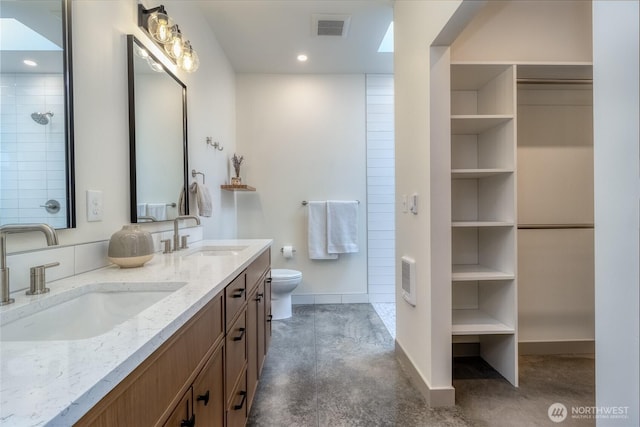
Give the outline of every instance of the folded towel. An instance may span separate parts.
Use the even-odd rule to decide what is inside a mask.
[[[358,239],[358,215],[359,207],[357,201],[327,201],[327,250],[329,254],[350,253],[359,252]]]
[[[212,217],[212,203],[210,193],[207,187],[203,185],[193,181],[189,188],[190,193],[191,193],[197,207],[198,215],[204,217]]]
[[[327,217],[326,202],[322,201],[310,201],[308,204],[308,250],[310,259],[338,259],[338,254],[329,254],[327,251]]]
[[[145,203],[138,203],[137,206],[137,216],[139,217],[148,215],[147,214],[147,204]]]
[[[167,207],[166,203],[149,203],[147,206],[147,215],[153,217],[157,221],[163,221],[167,220]]]

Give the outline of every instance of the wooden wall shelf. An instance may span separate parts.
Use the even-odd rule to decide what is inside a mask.
[[[249,185],[242,184],[240,185],[221,185],[221,189],[223,190],[230,191],[255,191],[257,190],[253,187],[249,186]]]

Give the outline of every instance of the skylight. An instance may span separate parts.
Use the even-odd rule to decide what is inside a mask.
[[[393,29],[394,25],[393,21],[391,21],[387,30],[379,46],[378,51],[379,53],[383,53],[394,52],[394,33]]]
[[[40,34],[14,18],[0,18],[0,50],[5,51],[59,51],[63,49]]]

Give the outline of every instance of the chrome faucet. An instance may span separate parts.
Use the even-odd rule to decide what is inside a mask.
[[[180,248],[179,221],[182,220],[191,219],[195,220],[196,224],[199,225],[201,224],[200,220],[197,216],[189,215],[183,215],[177,216],[174,220],[174,234],[173,238],[174,244],[174,251],[178,251]]]
[[[58,245],[58,238],[55,230],[47,224],[8,224],[0,226],[0,305],[12,304],[15,300],[9,297],[10,289],[9,285],[10,283],[9,269],[6,262],[6,234],[13,234],[37,231],[44,233],[48,246]]]

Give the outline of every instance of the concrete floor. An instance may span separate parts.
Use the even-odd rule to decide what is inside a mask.
[[[574,419],[571,415],[572,407],[589,407],[594,405],[594,358],[586,356],[520,356],[520,388],[514,388],[481,360],[476,358],[455,359],[454,364],[454,386],[456,390],[456,406],[447,408],[428,408],[421,396],[412,386],[394,356],[394,341],[370,304],[295,306],[293,318],[274,322],[272,344],[267,357],[258,390],[249,417],[248,426],[288,427],[363,426],[506,426],[543,426],[547,425],[588,426],[596,425],[594,419]],[[553,423],[548,416],[549,405],[557,402],[564,404],[570,415],[561,423]]]

